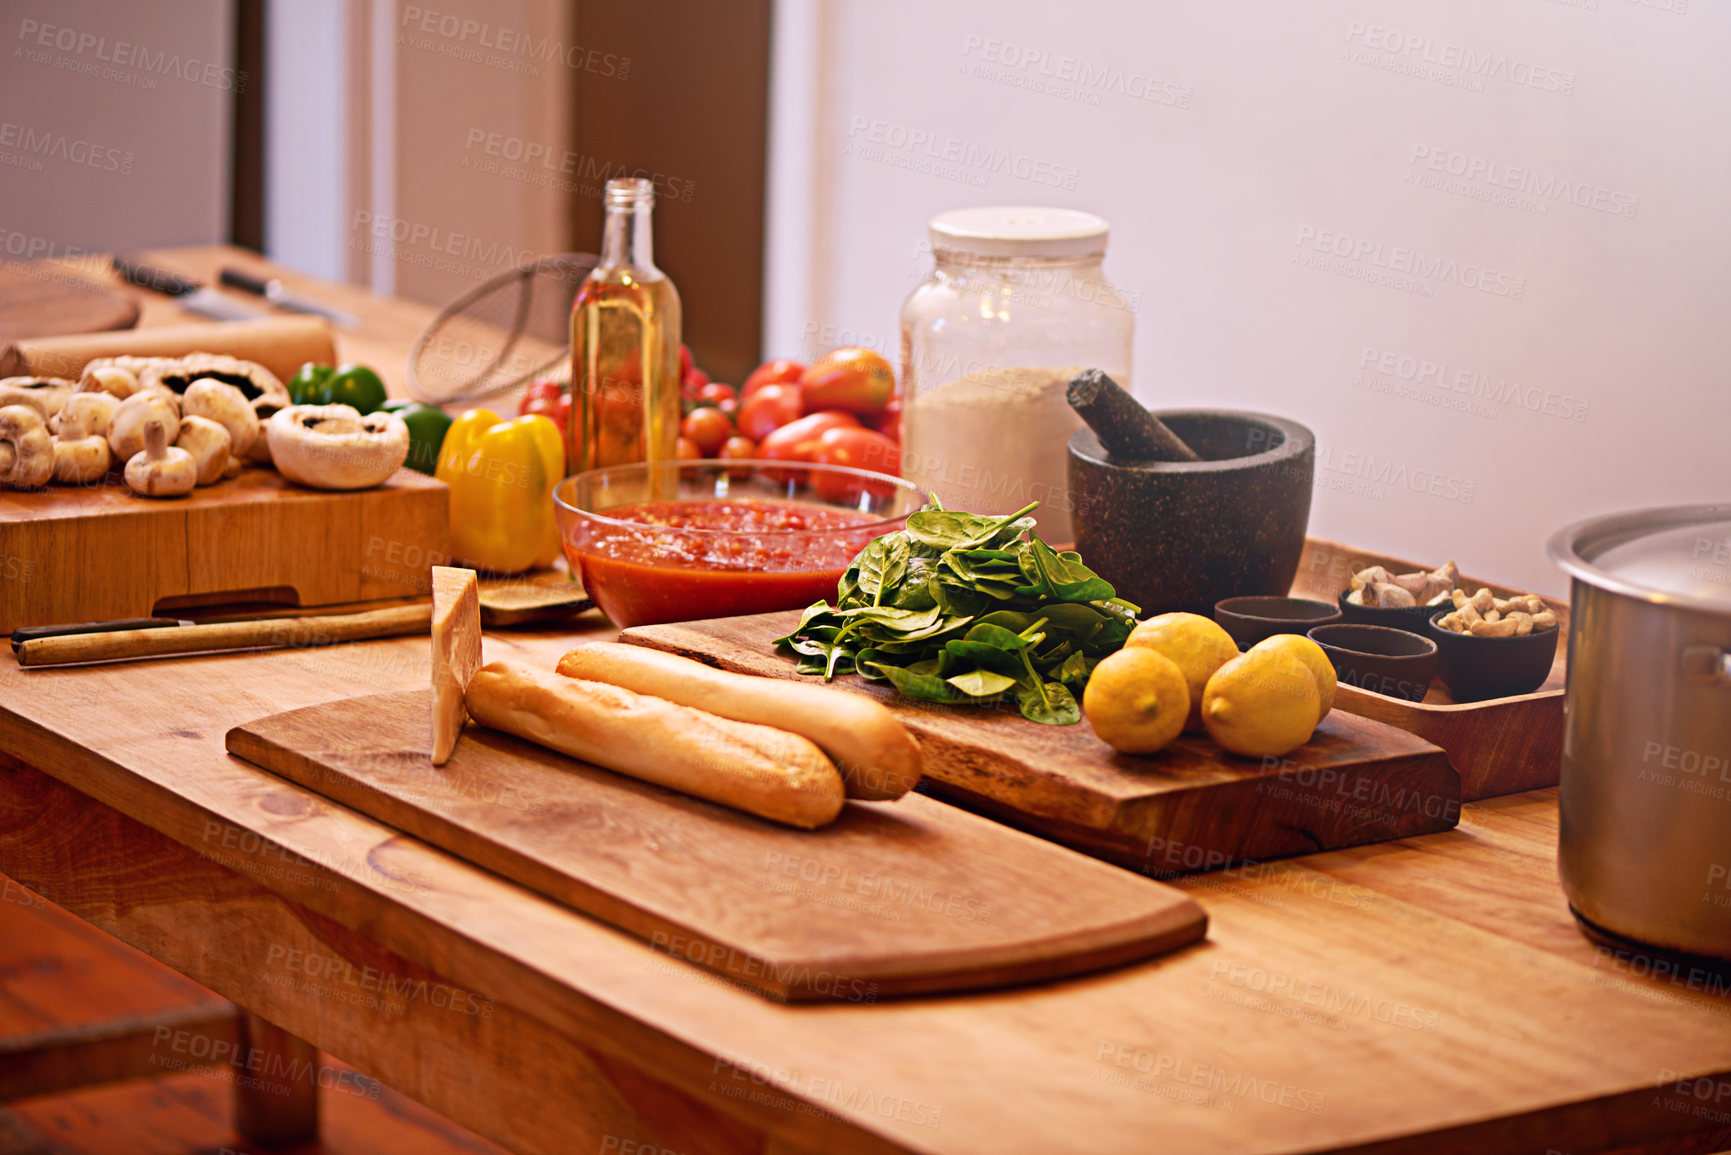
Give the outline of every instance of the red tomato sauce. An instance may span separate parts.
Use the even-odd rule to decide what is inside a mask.
[[[695,500],[647,503],[608,509],[599,515],[627,526],[588,519],[566,530],[565,554],[599,608],[619,627],[802,608],[818,600],[833,597],[838,581],[855,555],[876,535],[892,528],[868,513],[778,501]]]

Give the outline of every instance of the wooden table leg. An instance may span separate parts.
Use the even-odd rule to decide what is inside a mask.
[[[241,1011],[239,1059],[236,1065],[233,1101],[235,1130],[249,1141],[266,1146],[288,1145],[316,1139],[318,1128],[320,1053],[316,1047],[250,1012]]]

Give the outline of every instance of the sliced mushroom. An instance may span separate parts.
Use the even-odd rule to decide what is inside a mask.
[[[33,489],[45,485],[53,474],[53,447],[43,418],[35,408],[25,405],[0,406],[0,483],[10,488]]]
[[[15,376],[0,379],[0,405],[27,405],[37,410],[45,421],[55,416],[74,392],[75,386],[71,381],[54,377]]]
[[[288,406],[291,400],[286,388],[278,378],[262,365],[224,355],[195,353],[182,358],[151,365],[140,376],[140,387],[158,386],[182,395],[194,381],[212,379],[236,387],[264,419],[264,408],[278,409]]]
[[[229,457],[232,441],[225,427],[211,418],[191,416],[182,419],[174,445],[192,454],[196,470],[196,484],[201,486],[213,484],[221,480]]]
[[[229,434],[234,454],[245,454],[260,435],[260,419],[241,391],[233,386],[214,379],[199,379],[188,386],[182,398],[182,416],[207,418],[221,424]]]
[[[86,364],[77,387],[80,392],[106,392],[122,400],[139,390],[141,376],[152,364],[174,360],[170,358],[158,358],[123,355],[114,357],[96,359]]]
[[[184,495],[192,490],[196,484],[197,470],[193,457],[188,451],[168,445],[167,428],[164,422],[152,419],[146,422],[143,428],[144,448],[129,459],[125,468],[124,477],[127,486],[140,496],[167,497]]]
[[[177,434],[180,420],[177,406],[161,390],[149,389],[136,393],[121,402],[111,419],[107,436],[116,459],[130,463],[131,459],[144,448],[145,429],[148,423],[155,422],[163,426],[166,437],[170,440]]]
[[[48,423],[51,432],[59,434],[69,425],[83,431],[76,436],[98,435],[105,437],[114,414],[121,403],[119,399],[107,392],[75,392],[58,413]]]
[[[59,484],[78,485],[93,483],[105,478],[111,462],[110,448],[103,432],[107,422],[107,413],[101,405],[74,403],[101,400],[112,406],[119,403],[107,394],[75,394],[55,420],[56,436],[53,445],[52,480]]]
[[[265,426],[272,461],[284,476],[313,488],[344,490],[368,488],[385,482],[407,459],[410,432],[401,418],[392,413],[377,412],[363,416],[349,405],[293,406],[279,411]]]

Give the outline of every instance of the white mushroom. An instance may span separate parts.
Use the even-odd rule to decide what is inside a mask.
[[[197,471],[193,456],[185,450],[168,445],[166,424],[157,420],[148,420],[143,427],[144,448],[129,459],[125,468],[124,477],[127,486],[140,496],[157,497],[181,496],[191,491],[196,483]]]
[[[75,392],[60,410],[48,423],[50,431],[58,434],[70,424],[73,428],[83,430],[76,436],[88,436],[93,434],[105,437],[114,414],[121,402],[111,394],[103,392]]]
[[[290,405],[291,399],[287,389],[277,377],[262,365],[225,355],[205,353],[193,353],[181,358],[160,360],[147,367],[139,376],[140,388],[161,387],[180,395],[198,380],[211,379],[228,384],[238,389],[263,420],[276,410]]]
[[[231,439],[225,427],[212,419],[199,416],[190,416],[182,419],[175,445],[191,454],[195,464],[197,486],[211,485],[221,480],[230,455]]]
[[[106,425],[106,413],[101,405],[73,405],[75,401],[101,399],[113,405],[119,404],[107,394],[76,394],[56,418],[56,438],[53,445],[52,480],[60,484],[79,485],[94,483],[106,476],[111,460],[110,449],[99,423]]]
[[[74,382],[54,377],[13,376],[0,379],[0,405],[26,405],[36,409],[45,421],[56,415],[74,391]]]
[[[222,471],[222,478],[230,480],[239,477],[245,467],[246,463],[242,458],[231,455],[226,462]]]
[[[234,454],[245,454],[260,435],[260,419],[239,388],[215,379],[199,379],[188,385],[182,399],[183,416],[207,418],[221,424],[229,434]]]
[[[363,416],[350,405],[292,406],[277,413],[264,427],[271,456],[279,472],[292,480],[315,488],[341,490],[368,488],[383,483],[406,461],[409,448],[409,430],[401,418],[389,412],[377,412]]]
[[[116,459],[130,463],[132,458],[144,448],[145,425],[153,421],[162,425],[167,439],[171,442],[178,433],[180,419],[177,408],[171,399],[158,390],[143,390],[122,401],[111,418],[107,436]]]
[[[41,414],[35,408],[25,405],[0,406],[0,483],[10,488],[33,489],[45,485],[52,475],[54,455],[52,442]]]
[[[173,359],[124,355],[113,357],[96,359],[86,364],[77,388],[82,392],[106,392],[122,400],[140,389],[140,375],[155,362]]]

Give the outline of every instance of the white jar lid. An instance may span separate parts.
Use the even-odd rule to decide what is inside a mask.
[[[933,249],[984,257],[1071,257],[1105,252],[1109,224],[1098,215],[1077,210],[1034,206],[991,206],[951,210],[935,215],[928,225]]]

